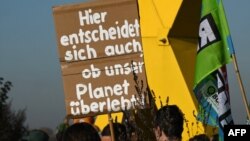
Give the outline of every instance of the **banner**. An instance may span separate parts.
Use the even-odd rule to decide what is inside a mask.
[[[197,99],[201,106],[201,107],[198,119],[204,123],[205,124],[207,124],[218,127],[218,126],[222,127],[225,125],[234,123],[231,115],[230,102],[228,86],[227,79],[227,75],[226,68],[224,65],[223,67],[214,72],[207,77],[198,84],[194,91]]]
[[[57,42],[64,86],[65,100],[67,115],[78,116],[90,116],[132,109],[137,107],[144,108],[147,103],[147,83],[142,48],[138,9],[137,0],[111,0],[109,1],[98,1],[79,4],[58,6],[53,8],[53,12],[57,36]]]

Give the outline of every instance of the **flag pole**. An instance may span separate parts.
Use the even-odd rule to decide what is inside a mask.
[[[113,124],[113,120],[111,114],[112,113],[108,113],[108,117],[110,130],[112,141],[115,141],[114,132]]]
[[[235,54],[232,54],[233,62],[234,62],[234,66],[238,81],[240,86],[242,98],[247,112],[248,120],[250,120],[250,114],[248,106],[248,104],[245,91],[242,81],[241,76],[239,71],[237,62]]]

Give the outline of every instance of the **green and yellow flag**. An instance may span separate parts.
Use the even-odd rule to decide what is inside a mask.
[[[199,30],[199,43],[197,56],[196,60],[195,81],[195,86],[203,79],[217,69],[231,61],[231,54],[234,53],[233,46],[228,26],[223,7],[222,0],[202,0],[202,5],[201,18]]]
[[[232,61],[232,54],[234,53],[233,46],[224,10],[222,0],[202,0],[202,4],[201,17],[199,31],[199,43],[197,52],[195,72],[194,87],[194,92],[198,102],[200,106],[200,110],[198,116],[198,120],[200,120],[205,124],[206,124],[220,128],[219,129],[220,140],[223,140],[223,129],[224,125],[233,124],[233,121],[231,113],[229,94],[227,79],[227,73],[225,65]]]

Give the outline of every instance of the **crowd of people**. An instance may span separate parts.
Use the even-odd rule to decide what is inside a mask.
[[[91,124],[86,122],[82,122],[78,123],[75,123],[71,125],[67,126],[61,127],[62,130],[58,132],[56,137],[58,141],[112,141],[112,137],[116,141],[139,141],[135,134],[128,134],[128,132],[125,125],[121,123],[116,122],[112,124],[112,128],[110,128],[110,124],[108,124],[104,127],[102,131]],[[152,141],[182,141],[182,134],[184,127],[183,128],[184,122],[184,115],[177,105],[166,105],[157,110],[154,116],[153,126],[154,138]],[[49,137],[46,133],[41,130],[31,130],[28,134],[22,141],[49,141]],[[214,141],[218,140],[218,137],[214,136],[213,139],[208,137],[206,134],[201,134],[193,137],[188,140],[191,141]],[[113,135],[111,130],[111,129],[113,130]]]

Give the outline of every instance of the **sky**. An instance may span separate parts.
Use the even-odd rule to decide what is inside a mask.
[[[56,41],[56,36],[52,11],[52,6],[85,1],[83,0],[44,0],[40,1],[30,0],[1,0],[0,7],[0,77],[12,82],[13,86],[11,90],[8,94],[12,103],[13,110],[26,109],[26,123],[31,128],[36,128],[47,127],[54,129],[63,119],[66,113],[65,110],[63,84],[61,74],[61,68],[59,62]],[[238,64],[241,76],[246,93],[248,101],[250,101],[250,81],[249,77],[250,65],[250,59],[249,55],[250,51],[249,43],[250,27],[250,8],[249,10],[250,0],[242,0],[238,1],[234,0],[224,0],[224,6],[228,22],[234,45]],[[228,74],[231,103],[233,117],[236,124],[242,124],[246,123],[246,113],[234,68],[232,63],[228,65]]]

